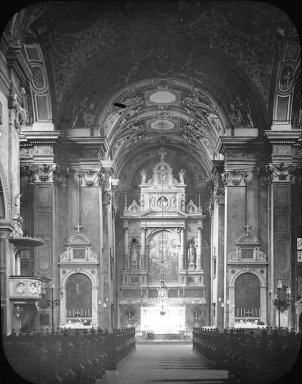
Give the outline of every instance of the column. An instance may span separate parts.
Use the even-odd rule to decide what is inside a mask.
[[[129,233],[128,222],[126,219],[124,222],[124,227],[123,225],[124,231],[124,264],[123,269],[128,270],[129,268]]]
[[[20,251],[17,251],[15,255],[16,259],[15,275],[20,276],[21,276],[21,264]]]
[[[146,246],[145,242],[146,238],[146,230],[145,228],[141,228],[141,251],[140,260],[141,258],[140,268],[145,270],[146,268],[146,255]]]
[[[197,256],[197,260],[196,265],[197,263],[197,268],[198,270],[202,269],[202,232],[203,226],[202,221],[198,221],[198,245]]]
[[[179,263],[179,271],[184,270],[185,268],[185,245],[184,232],[184,228],[180,228],[180,246]]]
[[[103,244],[102,257],[103,261],[102,280],[102,298],[103,314],[102,312],[103,319],[102,324],[105,329],[112,330],[112,321],[111,304],[113,304],[113,283],[111,279],[112,268],[111,263],[111,259],[113,246],[112,211],[112,191],[111,176],[113,173],[113,161],[105,160],[101,162],[104,174],[104,180],[102,188],[102,208],[103,218],[102,216],[103,224]]]
[[[223,161],[215,160],[213,163],[212,173],[213,185],[213,194],[212,198],[213,202],[212,235],[212,244],[215,249],[216,262],[216,276],[213,280],[213,298],[212,303],[214,303],[215,309],[215,324],[218,329],[224,329],[224,312],[221,304],[224,300],[224,275],[225,271],[224,258],[224,236],[225,214],[225,200],[224,187],[222,183],[221,175],[223,171]]]

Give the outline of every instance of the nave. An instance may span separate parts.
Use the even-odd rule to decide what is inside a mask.
[[[159,342],[150,344],[144,343],[137,343],[135,351],[120,362],[115,371],[106,371],[106,375],[100,380],[96,384],[116,384],[173,383],[181,384],[183,383],[206,384],[223,384],[228,382],[228,371],[215,368],[215,366],[206,358],[195,353],[192,347],[192,343],[163,343]]]

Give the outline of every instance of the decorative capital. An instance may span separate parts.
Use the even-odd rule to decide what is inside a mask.
[[[233,170],[224,172],[221,176],[223,184],[227,187],[230,186],[245,186],[246,184],[246,180],[250,171],[249,169],[239,170],[240,169],[235,169]]]
[[[292,165],[284,165],[284,163],[280,163],[280,165],[269,164],[269,168],[271,175],[272,181],[278,181],[289,182],[293,181],[295,174],[295,167]]]
[[[262,165],[264,166],[257,167],[256,170],[259,180],[260,187],[261,186],[268,186],[272,181],[272,176],[271,171],[268,165]]]
[[[68,177],[70,173],[70,169],[69,168],[57,166],[53,173],[53,183],[58,186],[61,186],[65,184]]]
[[[21,175],[30,176],[32,182],[52,182],[53,178],[54,172],[58,166],[55,164],[46,164],[38,165],[32,164],[30,165],[25,165],[21,167]]]

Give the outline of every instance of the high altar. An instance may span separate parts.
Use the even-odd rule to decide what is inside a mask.
[[[149,179],[146,170],[141,170],[140,199],[139,203],[134,200],[128,207],[126,201],[122,217],[124,232],[124,255],[122,273],[120,308],[120,317],[121,325],[131,324],[143,331],[168,332],[176,332],[191,329],[194,322],[194,316],[193,299],[198,300],[199,308],[199,322],[205,322],[204,316],[206,302],[203,264],[202,237],[203,221],[206,217],[202,212],[200,205],[195,205],[192,200],[186,206],[186,185],[184,181],[184,170],[178,170],[178,180],[174,177],[172,168],[165,160],[165,151],[160,151],[161,159],[153,169],[153,174]],[[168,295],[163,314],[158,301],[158,290],[160,286],[161,274],[164,279]]]

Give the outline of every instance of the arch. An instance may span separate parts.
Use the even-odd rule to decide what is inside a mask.
[[[86,274],[79,272],[71,274],[67,279],[65,283],[66,303],[66,311],[67,317],[90,317],[92,314],[92,282],[90,278]]]
[[[249,272],[245,272],[240,274],[235,281],[235,317],[260,317],[261,300],[260,293],[260,281],[257,275]]]
[[[229,285],[230,288],[234,288],[235,286],[235,282],[239,276],[245,273],[250,273],[255,275],[259,279],[260,283],[260,287],[265,288],[266,288],[266,284],[264,278],[258,271],[252,270],[241,270],[236,273],[235,273],[233,277],[231,277]]]
[[[72,269],[74,270],[69,270],[66,274],[62,279],[61,282],[62,288],[65,288],[66,286],[66,282],[70,276],[77,273],[81,273],[85,275],[90,279],[92,284],[92,288],[96,288],[97,286],[96,280],[94,276],[91,272],[90,270],[76,269]]]

